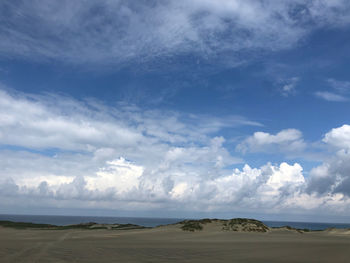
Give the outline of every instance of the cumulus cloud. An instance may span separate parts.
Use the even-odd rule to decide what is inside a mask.
[[[346,209],[350,203],[349,199],[342,192],[342,187],[332,192],[328,189],[323,193],[314,194],[316,189],[311,190],[315,181],[308,182],[303,173],[303,169],[299,163],[289,164],[284,162],[278,165],[268,163],[259,168],[253,168],[246,164],[241,170],[236,168],[232,172],[222,171],[215,177],[209,177],[200,172],[184,172],[173,168],[169,172],[159,171],[147,172],[147,167],[120,158],[105,162],[99,170],[94,173],[73,177],[66,177],[67,181],[61,180],[54,181],[40,177],[33,176],[32,180],[37,183],[28,184],[24,181],[9,178],[0,181],[0,194],[2,198],[0,203],[10,200],[22,200],[22,203],[30,203],[32,207],[48,204],[52,207],[76,208],[80,207],[91,208],[141,211],[146,209],[167,210],[175,209],[179,212],[191,211],[204,212],[264,211],[275,212],[298,210],[308,210],[327,209],[327,211],[336,211],[340,209]],[[35,199],[35,204],[31,203]]]
[[[298,164],[290,165],[286,163],[275,166],[269,163],[260,168],[252,168],[246,164],[242,170],[236,169],[231,173],[224,174],[222,170],[218,177],[209,177],[194,171],[187,173],[176,169],[165,172],[157,171],[156,176],[148,174],[144,167],[121,158],[107,162],[97,172],[83,176],[67,177],[63,180],[54,181],[38,176],[34,176],[30,179],[35,183],[29,184],[24,180],[5,179],[0,182],[0,195],[17,197],[24,196],[31,198],[37,197],[59,201],[69,200],[73,203],[82,200],[86,201],[109,202],[111,209],[124,208],[131,203],[137,203],[141,204],[150,203],[157,204],[165,208],[181,204],[184,210],[189,209],[208,209],[208,206],[215,210],[215,206],[229,206],[234,205],[242,208],[246,207],[255,208],[269,208],[283,205],[287,199],[300,193],[305,182],[302,172],[302,167]],[[122,207],[117,207],[112,204],[117,201],[119,206],[123,203]]]
[[[331,146],[335,147],[339,149],[350,149],[350,125],[346,124],[342,126],[337,128],[333,128],[332,130],[325,134],[325,135],[322,141]]]
[[[54,95],[35,95],[0,91],[0,168],[0,205],[15,207],[19,204],[31,207],[92,208],[141,211],[146,208],[150,210],[205,211],[287,211],[291,209],[329,209],[346,209],[349,205],[349,157],[349,124],[338,127],[325,134],[323,141],[337,155],[311,170],[309,178],[304,176],[301,164],[297,163],[268,164],[255,168],[246,164],[242,169],[231,168],[243,162],[240,157],[233,156],[227,148],[226,139],[218,135],[218,131],[223,128],[250,125],[256,128],[260,124],[235,115],[224,119],[197,115],[185,115],[178,112],[159,112],[155,110],[142,110],[135,106],[118,104],[114,107],[102,105],[95,101],[80,101]],[[271,150],[276,152],[301,151],[306,147],[300,130],[288,129],[274,134],[257,132],[240,143],[236,148],[241,151],[252,152]]]
[[[308,186],[308,191],[317,193],[321,195],[324,194],[335,194],[339,193],[344,199],[344,196],[350,197],[350,179],[349,175],[350,169],[350,156],[349,152],[344,150],[339,150],[333,158],[331,158],[325,162],[321,165],[312,169],[310,173],[310,182]]]
[[[233,157],[225,147],[225,138],[215,135],[220,129],[245,125],[261,125],[240,116],[229,116],[222,118],[153,110],[142,110],[135,106],[118,104],[114,107],[107,107],[95,101],[80,101],[52,94],[43,96],[11,92],[0,91],[0,132],[1,154],[0,163],[1,167],[0,176],[5,189],[14,188],[13,194],[36,196],[44,194],[51,198],[62,200],[114,200],[135,199],[140,201],[147,197],[164,198],[153,193],[158,186],[160,192],[178,196],[180,187],[174,186],[179,179],[191,176],[198,181],[202,178],[215,178],[226,166],[241,162],[241,158]]]
[[[264,132],[256,132],[251,136],[245,139],[244,141],[237,145],[236,149],[244,153],[249,152],[270,152],[283,151],[288,152],[301,151],[305,148],[306,144],[302,138],[302,134],[299,130],[293,129],[286,129],[281,131],[276,134],[272,134]]]
[[[332,150],[335,150],[335,154],[319,166],[312,169],[310,173],[310,182],[308,186],[309,192],[314,192],[320,194],[340,194],[340,196],[350,196],[350,125],[344,125],[333,129],[324,135],[323,142],[330,146]]]
[[[313,30],[322,27],[339,27],[349,24],[349,1],[341,0],[334,1],[320,0],[305,1],[291,0],[278,2],[270,0],[261,1],[249,0],[224,0],[210,1],[206,0],[184,1],[140,1],[136,3],[122,0],[84,1],[38,1],[1,1],[0,36],[0,53],[4,56],[12,56],[33,59],[52,59],[75,64],[89,63],[112,64],[124,64],[137,61],[142,63],[154,60],[165,59],[175,55],[191,53],[199,58],[214,58],[220,54],[227,53],[232,54],[225,63],[237,64],[243,61],[238,54],[244,52],[248,54],[263,50],[279,50],[292,47]]]

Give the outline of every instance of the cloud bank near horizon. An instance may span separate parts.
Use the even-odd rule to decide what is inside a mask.
[[[286,129],[273,134],[261,131],[263,124],[238,116],[212,117],[154,110],[142,110],[135,106],[122,104],[107,106],[93,100],[80,101],[67,97],[58,96],[54,94],[38,95],[1,91],[0,93],[0,141],[2,149],[0,153],[0,193],[2,205],[21,205],[37,207],[96,208],[142,211],[146,208],[152,210],[207,211],[257,211],[261,212],[306,211],[331,212],[348,216],[350,197],[350,154],[350,125],[344,125],[328,131],[319,143],[323,144],[330,157],[324,159],[306,175],[301,164],[282,162],[278,164],[269,163],[255,168],[245,164],[242,169],[234,168],[246,161],[235,149],[243,149],[246,153],[267,151],[285,155],[296,149],[301,152],[313,145],[304,140],[302,132],[295,129]],[[250,126],[258,131],[237,143],[236,148],[228,143],[229,138],[216,135],[222,129],[235,129],[242,126]]]

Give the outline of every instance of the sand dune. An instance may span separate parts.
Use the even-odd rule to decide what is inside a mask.
[[[40,229],[17,229],[0,227],[0,256],[1,262],[272,262],[349,262],[350,254],[350,237],[349,230],[339,230],[331,229],[324,231],[301,232],[288,228],[269,229],[265,232],[245,231],[236,231],[223,229],[223,221],[218,220],[202,224],[202,230],[194,231],[186,231],[182,229],[184,223],[158,227],[151,229],[114,230],[106,229],[66,229],[62,230]]]

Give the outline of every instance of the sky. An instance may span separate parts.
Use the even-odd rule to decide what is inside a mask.
[[[350,222],[350,126],[349,113],[350,91],[350,3],[345,0],[214,0],[147,0],[132,1],[114,0],[84,1],[4,0],[0,4],[0,213],[15,214],[43,214],[164,217],[188,218],[207,217],[253,217],[257,219],[326,222]]]

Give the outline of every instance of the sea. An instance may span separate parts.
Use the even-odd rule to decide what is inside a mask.
[[[50,215],[18,215],[0,214],[0,220],[7,220],[17,222],[26,222],[47,224],[60,225],[58,226],[76,224],[92,222],[99,223],[111,224],[116,223],[125,224],[129,223],[131,224],[135,224],[147,227],[155,227],[155,226],[171,224],[179,222],[185,220],[184,218],[161,218],[139,217],[111,217],[89,216],[72,216]],[[262,220],[263,223],[270,227],[275,227],[290,226],[296,228],[302,229],[319,230],[323,230],[329,228],[346,228],[350,229],[350,224],[346,223],[327,223],[305,222],[298,222],[276,221],[266,221]]]

